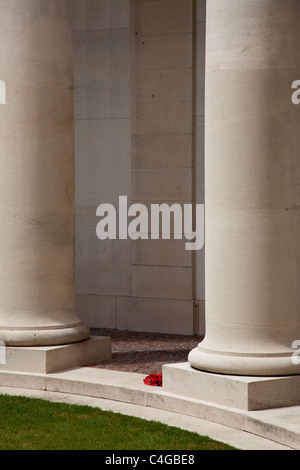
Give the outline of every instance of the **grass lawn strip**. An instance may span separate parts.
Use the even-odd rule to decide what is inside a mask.
[[[234,448],[193,432],[183,430],[156,422],[128,416],[91,407],[52,402],[39,399],[1,395],[0,400],[0,450],[176,450],[234,450]]]

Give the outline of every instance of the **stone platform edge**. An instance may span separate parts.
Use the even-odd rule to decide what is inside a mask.
[[[23,372],[48,374],[62,370],[86,366],[111,359],[111,338],[107,337],[92,336],[88,339],[83,341],[65,345],[39,347],[5,347],[5,364],[0,364],[0,372],[7,371]]]
[[[2,387],[10,387],[16,389],[24,389],[69,394],[73,396],[90,397],[143,406],[209,421],[258,436],[288,447],[295,450],[300,450],[300,406],[296,406],[253,411],[244,410],[189,397],[167,391],[164,387],[149,387],[143,383],[144,374],[140,374],[108,370],[89,367],[81,367],[48,374],[5,371],[0,371],[0,393]],[[173,367],[182,366],[182,364],[175,364],[167,367]]]

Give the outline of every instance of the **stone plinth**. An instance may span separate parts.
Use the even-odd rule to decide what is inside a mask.
[[[277,408],[300,405],[300,376],[274,377],[257,377],[237,376],[217,374],[199,371],[192,368],[189,363],[183,363],[181,364],[167,365],[163,366],[163,390],[167,392],[185,397],[192,398],[217,405],[224,406],[231,408],[249,411]]]
[[[282,376],[300,374],[300,364],[292,362],[294,340],[300,340],[300,243],[299,193],[300,181],[299,151],[300,147],[300,111],[291,101],[293,80],[300,75],[300,63],[298,59],[300,47],[300,32],[299,27],[300,3],[293,0],[275,2],[271,0],[210,0],[207,4],[205,123],[205,188],[206,220],[205,273],[206,325],[205,340],[189,354],[189,363],[196,369],[218,373],[251,376]]]
[[[63,370],[91,365],[101,361],[109,360],[111,357],[111,341],[109,337],[92,337],[84,341],[67,345],[58,346],[36,347],[6,347],[6,364],[0,365],[0,371],[35,373],[44,374],[48,374]]]

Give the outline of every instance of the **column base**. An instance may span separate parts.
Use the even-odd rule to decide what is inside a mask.
[[[111,339],[108,337],[90,337],[89,339],[81,342],[66,345],[35,347],[6,347],[4,352],[1,353],[1,360],[0,371],[8,371],[43,374],[48,374],[77,367],[82,367],[111,359]]]
[[[190,352],[188,359],[191,366],[199,371],[204,371],[222,374],[245,376],[259,376],[268,377],[300,375],[300,364],[294,364],[292,360],[292,353],[280,354],[237,354],[233,353],[227,354],[222,352],[205,350],[198,346]]]
[[[90,329],[86,325],[79,321],[78,324],[53,328],[38,328],[30,329],[16,328],[0,329],[0,340],[4,342],[6,346],[17,346],[21,347],[40,346],[45,346],[66,345],[86,340],[90,334]]]
[[[245,377],[215,374],[207,372],[203,372],[193,369],[189,363],[164,365],[163,368],[163,386],[164,392],[168,392],[174,394],[218,405],[240,410],[249,411],[262,410],[300,405],[300,376],[276,377]]]

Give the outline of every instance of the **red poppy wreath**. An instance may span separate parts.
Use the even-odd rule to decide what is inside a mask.
[[[148,376],[144,379],[144,383],[147,385],[152,386],[156,386],[161,387],[162,385],[162,374],[160,373],[156,374],[153,374]]]

